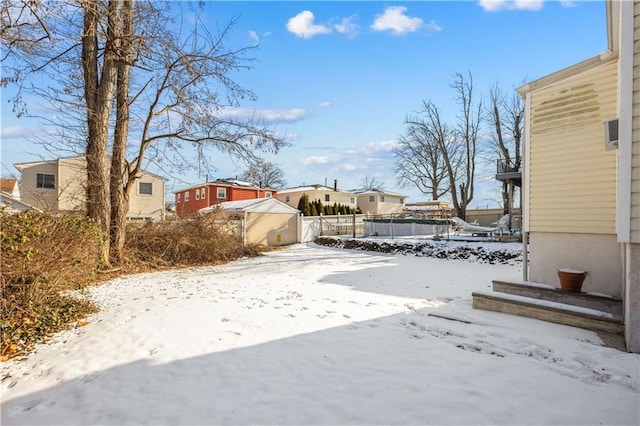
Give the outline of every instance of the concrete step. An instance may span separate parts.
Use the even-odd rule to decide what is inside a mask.
[[[594,331],[622,335],[624,331],[623,318],[619,315],[594,309],[530,297],[498,292],[489,293],[473,292],[472,296],[474,309],[481,309],[537,319],[550,322],[587,329]]]
[[[510,282],[498,280],[493,280],[493,291],[503,293],[527,297],[587,308],[608,313],[617,316],[622,316],[622,300],[619,298],[599,294],[587,293],[567,293],[549,285],[530,282]]]

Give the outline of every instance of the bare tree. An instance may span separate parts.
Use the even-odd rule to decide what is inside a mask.
[[[276,164],[268,162],[262,159],[256,159],[256,161],[252,162],[241,176],[242,179],[262,187],[279,188],[284,188],[286,185],[286,181],[284,178],[284,174],[281,168]]]
[[[514,92],[510,95],[506,94],[495,84],[490,90],[490,102],[488,108],[488,119],[492,133],[492,142],[494,154],[497,155],[498,168],[507,171],[516,171],[520,169],[522,160],[521,152],[522,140],[524,105],[518,94]],[[502,201],[504,214],[509,214],[512,201],[510,195],[512,191],[509,187],[509,182],[503,180],[502,189]]]
[[[363,191],[378,190],[383,191],[384,189],[384,185],[383,183],[378,181],[375,177],[370,177],[366,174],[361,181],[360,184],[360,189]]]
[[[110,186],[108,149],[109,143],[109,120],[114,92],[117,67],[117,49],[116,42],[120,35],[119,28],[118,1],[109,0],[105,11],[103,3],[96,0],[83,0],[81,4],[84,14],[83,23],[81,59],[84,81],[84,99],[86,103],[87,137],[86,151],[87,171],[87,215],[99,224],[105,235],[109,235],[110,214],[109,191]],[[105,244],[104,260],[108,262],[109,256],[109,245]],[[102,23],[107,23],[103,34],[99,32]],[[99,42],[103,35],[105,42],[103,47]]]
[[[276,152],[286,143],[260,123],[229,118],[224,114],[225,108],[238,106],[241,99],[255,99],[254,94],[238,85],[231,77],[237,71],[250,68],[249,48],[229,49],[225,47],[226,36],[233,22],[216,35],[211,33],[199,18],[189,30],[181,30],[188,24],[176,25],[171,14],[183,6],[161,2],[117,0],[81,0],[79,4],[71,2],[44,27],[59,29],[60,39],[47,41],[47,45],[29,45],[29,51],[17,49],[14,43],[11,66],[16,78],[5,82],[18,81],[23,89],[39,95],[64,114],[52,121],[60,131],[75,130],[74,146],[84,148],[87,160],[87,211],[102,227],[115,249],[115,262],[119,257],[123,241],[129,193],[147,163],[169,158],[170,163],[194,164],[189,161],[175,161],[174,154],[181,160],[187,160],[181,153],[182,148],[191,147],[197,151],[196,163],[200,165],[211,149],[248,160],[255,159],[255,149]],[[56,84],[27,87],[23,85],[35,73],[45,72]],[[115,95],[116,113],[110,109]],[[18,95],[15,106],[22,106]],[[112,147],[110,168],[108,157]]]
[[[451,142],[454,138],[454,132],[442,121],[439,109],[432,102],[423,102],[423,110],[415,116],[406,117],[405,122],[407,129],[404,134],[399,138],[399,142],[392,152],[395,158],[395,172],[398,183],[404,186],[413,185],[424,194],[430,196],[432,200],[436,200],[450,192],[448,177],[443,151],[444,147],[448,152],[448,157],[453,165],[457,165],[458,154],[452,150],[457,146]],[[458,174],[456,169],[454,175]]]
[[[30,52],[43,41],[51,41],[52,37],[46,22],[47,16],[56,6],[37,0],[3,0],[0,6],[0,37],[3,53],[1,57],[3,62],[11,55]],[[6,74],[6,71],[2,77],[3,82],[3,86],[10,81],[15,81],[19,76],[13,73]]]
[[[474,197],[475,171],[477,155],[477,143],[483,116],[483,105],[481,97],[477,102],[474,98],[473,80],[470,72],[467,81],[462,74],[456,72],[452,86],[456,94],[456,100],[461,111],[457,117],[456,136],[455,142],[458,146],[460,157],[460,168],[458,169],[448,154],[446,149],[442,149],[450,183],[452,200],[457,216],[464,220],[466,219],[466,209]],[[456,173],[459,169],[460,173]]]
[[[119,55],[117,67],[116,86],[116,117],[112,149],[110,172],[110,206],[111,210],[109,235],[110,237],[111,257],[116,264],[121,263],[124,255],[126,214],[128,210],[129,200],[128,176],[126,176],[126,152],[129,128],[130,105],[129,92],[131,72],[131,67],[133,63],[135,37],[134,28],[134,0],[124,0],[122,6],[122,23],[118,42]]]

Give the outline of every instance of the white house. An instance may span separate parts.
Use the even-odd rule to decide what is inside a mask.
[[[86,160],[84,156],[75,156],[59,158],[52,160],[13,164],[21,173],[21,200],[26,203],[42,210],[46,210],[63,212],[86,211]],[[130,196],[127,218],[133,220],[164,220],[165,210],[164,205],[165,179],[159,176],[143,171],[138,179]]]

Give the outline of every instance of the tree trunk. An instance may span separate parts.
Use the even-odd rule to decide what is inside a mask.
[[[99,19],[98,4],[97,0],[85,0],[82,4],[84,11],[84,28],[81,53],[87,111],[87,129],[88,133],[86,151],[87,173],[87,216],[97,222],[106,238],[109,234],[110,211],[109,188],[109,174],[107,150],[108,146],[108,129],[110,109],[113,93],[116,65],[113,44],[115,40],[115,29],[114,24],[116,20],[117,4],[114,0],[108,2],[108,28],[101,74],[99,74],[98,45],[98,23]],[[109,244],[105,243],[103,247],[102,260],[108,264],[109,258]]]
[[[126,152],[129,118],[129,95],[130,69],[133,58],[133,1],[124,0],[123,5],[123,22],[120,41],[121,56],[117,67],[116,116],[110,178],[111,206],[110,238],[111,246],[111,259],[114,264],[120,264],[123,259],[126,234],[126,216],[129,204],[129,192],[131,184],[135,182],[135,176],[129,176],[126,166]]]

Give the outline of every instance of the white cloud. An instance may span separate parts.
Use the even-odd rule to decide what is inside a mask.
[[[249,37],[256,43],[254,44],[258,44],[260,43],[260,39],[256,32],[257,31],[250,30],[249,33]]]
[[[0,135],[2,138],[14,136],[24,134],[27,130],[31,130],[29,128],[19,125],[14,125],[12,126],[4,126],[0,128]]]
[[[480,0],[479,4],[485,11],[492,12],[496,12],[502,10],[522,10],[537,11],[542,9],[544,0]]]
[[[378,14],[370,28],[376,31],[390,31],[397,35],[401,35],[419,30],[424,24],[423,19],[405,15],[407,8],[403,6],[388,6],[382,14]]]
[[[303,165],[309,165],[326,164],[330,163],[332,160],[327,156],[311,156],[303,159],[302,162]]]
[[[432,20],[427,24],[425,25],[425,29],[429,32],[438,32],[442,30],[442,27],[439,25],[433,20]]]
[[[299,37],[307,39],[320,34],[327,34],[332,32],[331,28],[321,25],[314,24],[315,17],[311,11],[306,10],[289,19],[286,25],[287,30]]]
[[[356,16],[352,16],[347,18],[343,18],[339,23],[334,25],[334,27],[338,33],[346,35],[350,37],[355,37],[358,31],[359,27],[354,21]]]
[[[295,122],[300,120],[309,115],[309,111],[301,108],[281,109],[254,109],[243,107],[238,108],[225,108],[218,112],[218,117],[227,119],[248,120],[261,121],[267,123],[290,122]]]
[[[270,32],[266,32],[259,34],[255,31],[253,30],[249,30],[249,38],[255,42],[255,44],[260,44],[260,43],[262,39],[263,38],[268,36],[272,34]]]
[[[327,108],[333,105],[331,104],[333,103],[326,101],[325,102],[321,102],[319,105],[319,107],[323,108]]]

